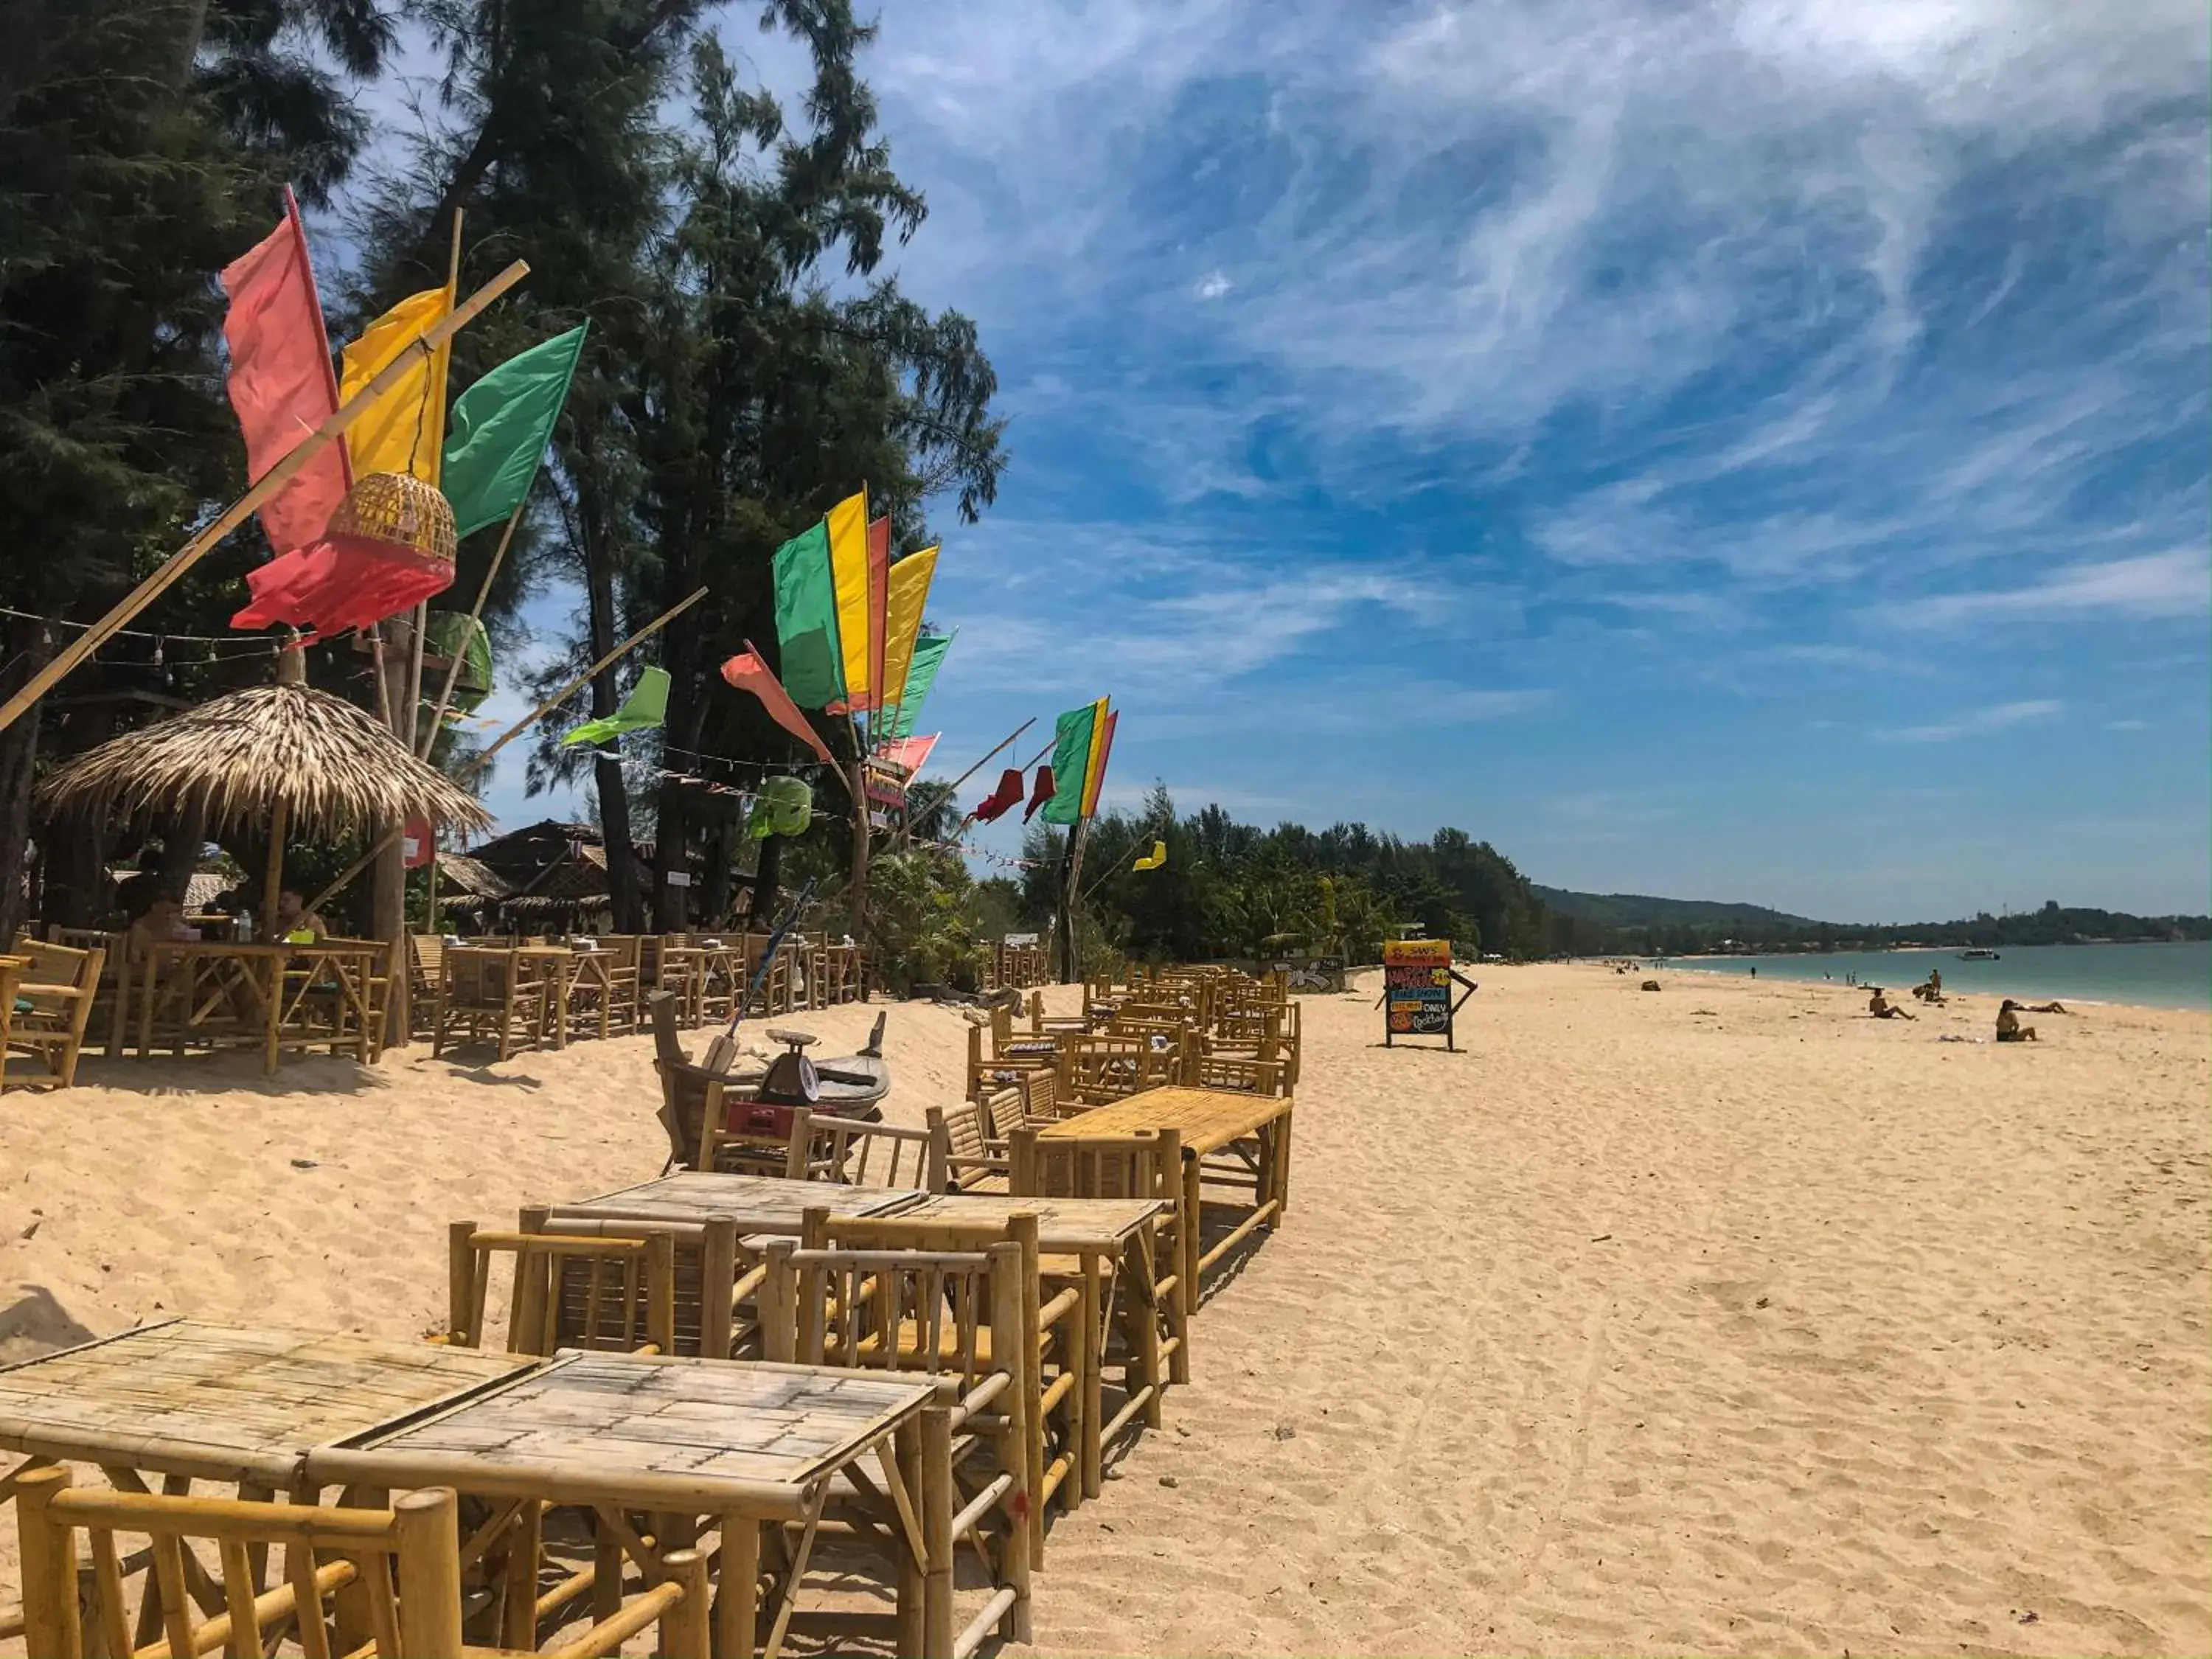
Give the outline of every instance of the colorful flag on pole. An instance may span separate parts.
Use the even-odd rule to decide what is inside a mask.
[[[1133,872],[1146,872],[1164,867],[1167,860],[1167,848],[1164,841],[1155,839],[1151,854],[1138,856],[1132,867]]]
[[[887,610],[890,568],[890,524],[887,516],[876,519],[866,527],[869,591],[868,631],[868,685],[871,689],[870,708],[879,708],[884,700],[887,650]],[[874,735],[875,722],[871,721],[871,736]]]
[[[825,516],[836,608],[844,699],[851,710],[873,707],[874,682],[870,679],[869,639],[871,603],[866,494],[865,489],[833,507]]]
[[[1086,819],[1095,816],[1098,807],[1103,781],[1118,722],[1118,711],[1109,711],[1104,714],[1103,724],[1094,742],[1090,757],[1082,805],[1082,816]]]
[[[991,823],[1023,801],[1024,792],[1024,775],[1019,769],[1010,768],[1004,769],[997,787],[968,816],[980,823]]]
[[[787,731],[805,742],[824,763],[836,764],[830,750],[754,647],[749,644],[745,651],[726,660],[720,671],[729,685],[757,696],[769,716]]]
[[[449,344],[435,349],[427,361],[418,353],[405,371],[348,430],[344,441],[356,475],[382,471],[409,474],[434,485],[441,479]],[[442,288],[408,296],[368,325],[342,353],[341,399],[350,399],[407,348],[445,318],[452,305],[449,292]]]
[[[887,699],[896,703],[908,678],[939,551],[935,547],[911,554],[892,564],[887,586],[885,685]]]
[[[249,475],[258,480],[334,413],[340,401],[309,255],[295,198],[287,187],[284,219],[272,234],[221,273],[228,303],[223,329],[231,362],[225,384],[245,441]],[[351,477],[343,443],[331,443],[258,511],[273,551],[280,556],[315,541],[351,485]]]
[[[792,700],[801,708],[826,708],[845,695],[836,592],[827,523],[819,521],[778,550],[773,559],[776,627],[781,650],[781,683]]]
[[[457,533],[463,536],[509,517],[527,496],[564,403],[588,332],[588,323],[542,343],[497,366],[464,392],[453,405],[450,434],[444,445],[442,487],[455,514]]]
[[[1027,823],[1054,799],[1057,792],[1054,768],[1047,763],[1038,769],[1030,796],[1024,814],[1024,823]]]
[[[910,737],[954,635],[924,635],[919,638],[914,650],[905,684],[897,694],[896,715],[890,726],[890,737],[895,741]]]
[[[1054,792],[1042,813],[1046,822],[1070,827],[1081,821],[1089,792],[1091,765],[1095,748],[1102,739],[1109,699],[1102,697],[1093,702],[1060,715],[1055,723],[1055,740],[1051,765],[1056,781]]]
[[[664,723],[672,677],[658,666],[647,666],[614,714],[589,720],[566,733],[562,739],[562,746],[603,744],[631,732],[658,727]]]

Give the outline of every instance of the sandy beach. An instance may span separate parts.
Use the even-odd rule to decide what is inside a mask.
[[[1074,1654],[1562,1653],[2195,1654],[2212,1647],[2212,1255],[2211,1018],[2112,1006],[2034,1018],[2045,1041],[2016,1048],[1936,1040],[1990,1034],[1995,1003],[1971,997],[1911,1024],[1873,1022],[1851,989],[1663,973],[1660,994],[1597,966],[1485,969],[1456,1053],[1382,1047],[1372,990],[1308,1000],[1291,1210],[1284,1227],[1211,1291],[1193,1336],[1194,1378],[1121,1464],[1103,1499],[1056,1522],[1036,1596],[1036,1650]],[[168,1313],[410,1335],[442,1322],[445,1225],[648,1179],[663,1162],[648,1039],[637,1037],[472,1067],[409,1048],[370,1072],[325,1059],[290,1065],[271,1083],[246,1062],[87,1063],[78,1089],[0,1104],[0,1358],[15,1358]],[[948,1010],[896,1006],[888,1031],[896,1120],[958,1096],[965,1028]],[[839,1052],[874,1012],[849,1006],[804,1019]],[[14,1599],[14,1535],[0,1545],[0,1600]]]

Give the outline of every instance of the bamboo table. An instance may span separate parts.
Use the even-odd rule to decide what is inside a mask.
[[[1081,1498],[1098,1498],[1103,1489],[1103,1446],[1142,1413],[1148,1426],[1158,1426],[1161,1385],[1155,1341],[1147,1341],[1137,1322],[1155,1317],[1153,1231],[1161,1203],[1149,1199],[1086,1199],[960,1194],[930,1195],[896,1213],[897,1221],[964,1225],[1002,1225],[1018,1212],[1036,1217],[1040,1255],[1077,1258],[1077,1269],[1070,1277],[1079,1291],[1084,1338],[1077,1429]],[[1130,1287],[1119,1294],[1129,1339],[1129,1374],[1125,1376],[1125,1401],[1111,1423],[1102,1421],[1105,1346],[1120,1276],[1109,1286],[1105,1264],[1123,1259]],[[1039,1504],[1050,1495],[1040,1482]]]
[[[64,1460],[98,1465],[118,1491],[147,1492],[146,1474],[160,1474],[167,1494],[188,1493],[195,1479],[234,1485],[240,1498],[264,1499],[285,1492],[295,1501],[314,1500],[302,1468],[309,1449],[327,1441],[389,1427],[501,1382],[540,1363],[529,1358],[343,1334],[289,1332],[177,1319],[136,1329],[0,1369],[0,1449],[29,1455],[0,1480],[0,1502],[12,1496],[13,1475],[36,1464]],[[187,1569],[188,1586],[208,1618],[225,1611],[220,1591]],[[139,1644],[149,1642],[159,1626],[160,1601],[150,1587],[139,1616]]]
[[[808,1208],[827,1208],[834,1217],[854,1218],[894,1213],[927,1196],[917,1190],[866,1188],[743,1174],[682,1171],[599,1197],[522,1212],[525,1230],[624,1237],[663,1231],[674,1235],[678,1248],[679,1284],[690,1279],[691,1252],[697,1251],[699,1352],[710,1357],[729,1358],[738,1336],[736,1306],[747,1293],[739,1282],[738,1240],[747,1235],[799,1236]],[[679,1297],[679,1316],[688,1323],[691,1299],[687,1292]]]
[[[614,992],[611,977],[618,959],[616,951],[597,949],[572,951],[567,981],[562,990],[561,1005],[563,1031],[574,1011],[572,1006],[579,992],[596,992],[599,1014],[597,1036],[604,1039],[610,1035]]]
[[[143,1058],[155,1051],[156,1009],[165,993],[177,1011],[175,1026],[161,1034],[173,1039],[175,1053],[181,1055],[196,1034],[215,1047],[259,1048],[266,1074],[275,1074],[287,1030],[311,993],[327,988],[339,992],[339,1026],[347,1010],[357,1019],[354,1048],[365,1060],[370,1047],[368,984],[386,946],[375,941],[325,941],[314,944],[164,941],[145,945],[137,970],[138,1053]],[[124,1024],[128,968],[118,975],[118,1030]],[[293,994],[286,981],[295,970],[300,975],[298,993]],[[342,1031],[331,1040],[334,1052],[345,1042]],[[166,988],[161,979],[164,967],[172,970]],[[331,976],[319,986],[318,975]]]
[[[924,1606],[942,1594],[949,1622],[951,1560],[935,1575],[915,1516],[944,1505],[951,1473],[924,1462],[921,1417],[939,1395],[934,1382],[852,1370],[650,1356],[568,1352],[526,1376],[416,1423],[310,1453],[307,1473],[316,1483],[388,1489],[440,1486],[517,1505],[527,1536],[544,1504],[586,1505],[653,1583],[663,1553],[719,1525],[716,1652],[729,1659],[750,1655],[757,1632],[762,1524],[800,1523],[766,1642],[771,1652],[781,1647],[834,1476],[873,1455],[900,1513],[890,1528],[898,1567],[898,1652],[935,1655]],[[638,1510],[657,1516],[651,1542],[625,1516]],[[510,1626],[503,1639],[529,1633]]]
[[[1123,1135],[1174,1128],[1181,1133],[1184,1158],[1181,1228],[1188,1310],[1194,1312],[1199,1305],[1200,1275],[1257,1228],[1278,1228],[1287,1206],[1293,1098],[1178,1085],[1150,1089],[1047,1126],[1038,1133],[1041,1139]],[[1222,1151],[1233,1151],[1249,1173],[1254,1202],[1229,1233],[1206,1249],[1201,1241],[1206,1158]],[[1245,1142],[1256,1142],[1256,1152],[1245,1153]],[[1188,1380],[1179,1368],[1176,1381]]]
[[[388,961],[391,947],[377,940],[325,940],[289,946],[281,965],[281,994],[275,1008],[280,1044],[286,1036],[313,1042],[328,1041],[333,1055],[350,1046],[356,1059],[367,1064],[381,1050],[381,1036],[371,1030],[374,1021],[371,986],[380,963]],[[333,1028],[325,1035],[302,1024],[301,1017],[312,998],[331,997]],[[347,1035],[348,1016],[352,1018],[353,1035]]]
[[[523,945],[515,947],[518,971],[543,980],[546,985],[546,1022],[550,1029],[552,1048],[565,1049],[568,1024],[568,1002],[581,954],[565,946]]]

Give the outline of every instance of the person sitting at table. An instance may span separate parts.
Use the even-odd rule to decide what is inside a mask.
[[[201,939],[201,932],[185,924],[182,904],[167,896],[156,896],[131,925],[125,937],[133,957],[142,957],[147,946],[158,944],[196,942]]]
[[[280,890],[276,913],[276,939],[290,943],[319,943],[328,937],[329,928],[319,913],[305,908],[302,894],[296,889],[286,887]]]

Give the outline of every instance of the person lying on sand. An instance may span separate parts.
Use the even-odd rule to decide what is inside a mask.
[[[1912,988],[1911,994],[1917,999],[1935,1006],[1944,1006],[1948,1000],[1942,994],[1940,976],[1931,976],[1931,980]]]
[[[1911,1020],[1917,1018],[1900,1007],[1888,1003],[1881,988],[1875,988],[1869,1004],[1869,1013],[1874,1017],[1883,1019],[1896,1018]]]
[[[2016,1005],[2021,1012],[2064,1014],[2069,1012],[2059,1002],[2053,1000],[2039,1005]]]
[[[2022,1026],[2017,1018],[2017,1012],[2022,1006],[2008,998],[2002,1003],[1996,1019],[1996,1040],[2000,1042],[2012,1042],[2038,1041],[2036,1031],[2033,1026]]]

